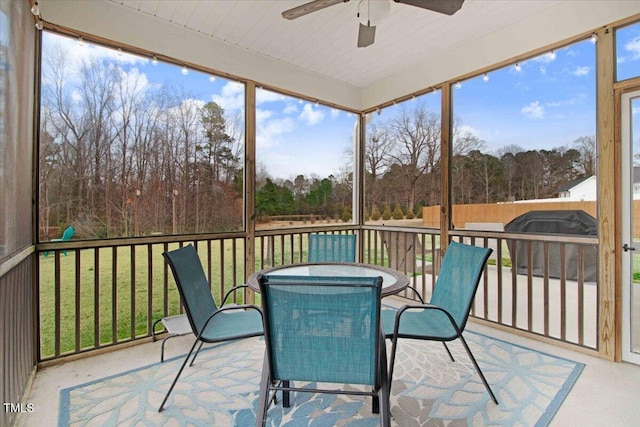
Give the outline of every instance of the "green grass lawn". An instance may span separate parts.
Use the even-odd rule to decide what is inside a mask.
[[[112,248],[99,249],[99,265],[95,267],[95,250],[79,250],[80,268],[76,269],[76,253],[70,250],[67,256],[60,255],[60,353],[76,351],[76,305],[79,305],[79,330],[80,349],[94,347],[96,343],[96,329],[98,333],[98,345],[114,342],[113,322],[114,310],[117,341],[130,340],[133,323],[136,336],[146,336],[150,334],[148,322],[151,317],[151,323],[165,315],[165,264],[162,255],[164,245],[151,245],[150,264],[148,245],[136,246],[134,264],[131,257],[131,247],[118,247],[115,268]],[[48,257],[40,257],[40,330],[42,358],[55,355],[55,293],[54,256],[50,253]],[[225,290],[233,286],[233,262],[234,256],[237,264],[236,278],[239,283],[243,282],[243,252],[241,244],[233,255],[231,243],[224,246],[224,268],[220,268],[223,253],[218,242],[212,242],[212,267],[211,276],[214,298],[220,303],[221,272],[224,274]],[[180,309],[179,296],[172,275],[168,270],[167,298],[168,314],[178,314]],[[202,246],[200,250],[203,266],[207,271],[206,247]],[[132,300],[135,305],[135,316],[132,320]],[[175,243],[168,248],[173,249],[179,247]],[[151,302],[151,312],[149,316],[149,302]],[[135,277],[132,269],[135,264]],[[96,297],[98,301],[96,313]],[[96,327],[96,314],[98,318]]]

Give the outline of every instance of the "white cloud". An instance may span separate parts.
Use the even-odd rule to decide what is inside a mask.
[[[221,93],[212,95],[212,101],[221,106],[225,111],[238,110],[244,108],[244,85],[238,82],[230,81],[223,86]]]
[[[145,73],[141,73],[138,68],[133,68],[127,72],[123,70],[120,72],[122,84],[127,88],[126,92],[130,94],[142,94],[145,90],[151,86]]]
[[[572,98],[565,100],[556,101],[550,102],[545,102],[544,105],[546,107],[558,107],[569,106],[578,104],[582,102],[586,99],[586,94],[582,93],[579,93]]]
[[[572,75],[579,76],[583,76],[588,75],[591,69],[591,67],[587,66],[577,66],[575,70],[571,72]]]
[[[256,101],[257,105],[268,102],[284,101],[286,98],[284,95],[274,92],[262,89],[258,89],[256,92]]]
[[[306,125],[313,126],[319,123],[323,120],[324,116],[324,112],[318,110],[314,110],[313,105],[308,103],[304,105],[303,109],[298,118],[306,122]]]
[[[295,129],[295,123],[290,117],[271,119],[268,114],[269,119],[263,120],[257,122],[256,139],[256,143],[259,148],[271,147],[279,144],[281,136],[291,132]]]
[[[632,53],[632,59],[640,59],[640,36],[638,36],[633,39],[626,44],[624,48],[625,48],[625,50]]]
[[[149,62],[149,58],[142,57],[124,52],[118,52],[117,50],[86,42],[81,46],[76,39],[55,35],[45,32],[44,35],[45,43],[49,44],[49,49],[62,49],[64,52],[64,56],[67,63],[67,69],[73,72],[79,71],[83,62],[96,60],[100,61],[105,60],[113,61],[117,63],[134,65],[139,64],[145,64]]]
[[[263,121],[273,117],[274,113],[270,110],[266,110],[257,108],[256,111],[256,121],[258,124]]]
[[[290,114],[297,113],[299,110],[297,106],[293,103],[287,103],[284,109],[283,110],[283,114]]]
[[[469,135],[476,136],[476,137],[481,138],[480,131],[477,129],[471,126],[467,125],[461,125],[458,129],[458,135],[463,136]]]
[[[544,117],[545,113],[544,107],[540,103],[539,101],[534,101],[526,106],[522,107],[521,111],[526,117],[536,119]]]
[[[552,62],[556,59],[556,55],[555,52],[548,52],[537,57],[533,58],[533,61],[544,63],[548,63]]]
[[[278,145],[281,141],[281,137],[286,134],[292,132],[295,128],[295,121],[289,117],[278,117],[275,111],[257,108],[256,111],[256,142],[258,147],[263,148]]]
[[[340,110],[333,108],[331,108],[330,111],[330,116],[333,118],[335,118],[339,116],[340,112]]]

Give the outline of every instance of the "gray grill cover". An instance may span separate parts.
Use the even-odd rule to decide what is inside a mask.
[[[513,233],[558,234],[588,236],[597,236],[597,220],[582,210],[559,210],[557,211],[531,211],[514,219],[505,226],[505,232]],[[596,246],[582,246],[584,259],[584,282],[597,282],[598,255]],[[527,242],[516,242],[509,240],[508,247],[513,265],[517,266],[517,274],[527,274]],[[577,280],[579,245],[575,244],[565,244],[565,254],[566,280]],[[540,242],[532,242],[532,275],[544,277],[544,244]],[[561,243],[549,243],[549,276],[553,278],[560,278],[561,265],[560,254]],[[518,261],[513,263],[514,258]]]

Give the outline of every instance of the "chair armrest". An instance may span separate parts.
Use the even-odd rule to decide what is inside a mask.
[[[394,336],[397,336],[398,332],[400,318],[403,313],[408,310],[415,309],[435,310],[443,312],[447,317],[456,331],[458,335],[461,335],[461,331],[450,313],[446,310],[438,306],[430,304],[417,304],[415,305],[405,305],[398,310],[396,314],[394,332]]]
[[[407,285],[407,288],[411,289],[418,298],[421,304],[425,304],[425,302],[424,300],[416,288],[410,285]],[[383,297],[387,297],[392,295],[387,295]]]
[[[221,303],[221,306],[224,306],[227,299],[231,294],[241,288],[248,288],[248,285],[244,284],[242,285],[240,285],[232,287],[229,291],[227,291]]]
[[[261,308],[255,305],[249,304],[245,304],[241,305],[235,305],[231,306],[231,305],[225,307],[221,307],[209,316],[204,324],[202,328],[198,333],[197,338],[199,340],[202,334],[208,325],[208,324],[216,315],[226,312],[224,311],[240,310],[253,309],[257,310],[260,314],[261,318],[263,318],[263,324],[264,322],[263,313]]]

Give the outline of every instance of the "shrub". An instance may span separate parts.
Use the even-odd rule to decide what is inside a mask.
[[[382,218],[383,220],[387,220],[391,219],[392,215],[392,213],[390,207],[387,205],[384,210],[382,214]]]
[[[352,217],[352,210],[350,206],[346,206],[341,216],[342,221],[345,222],[345,223],[350,221]]]
[[[404,218],[404,214],[399,204],[396,204],[396,206],[394,210],[392,215],[393,217],[393,219],[400,220]]]
[[[381,216],[381,215],[380,211],[376,208],[374,208],[370,216],[370,218],[373,222],[374,221],[380,220]]]
[[[413,211],[410,209],[407,210],[406,219],[413,219],[415,217]]]

